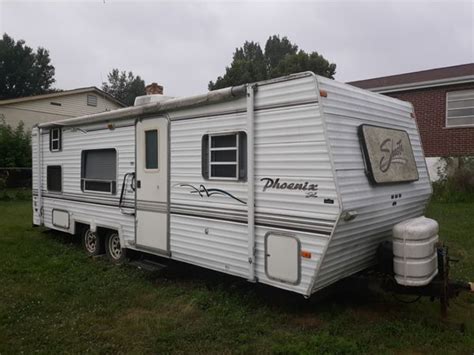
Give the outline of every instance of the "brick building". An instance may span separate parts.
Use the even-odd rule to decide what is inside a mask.
[[[432,178],[435,170],[434,163],[441,157],[474,156],[474,63],[461,65],[432,69],[364,80],[349,82],[349,84],[410,102],[414,105],[415,112],[426,157],[430,167]]]

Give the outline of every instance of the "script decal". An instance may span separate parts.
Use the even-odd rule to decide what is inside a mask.
[[[305,193],[306,198],[317,198],[318,184],[314,184],[307,181],[303,183],[294,183],[284,182],[280,181],[280,178],[270,178],[266,177],[259,180],[264,182],[263,191],[264,192],[271,189],[282,190],[287,190],[300,191]]]
[[[392,164],[399,164],[403,165],[407,163],[407,160],[403,156],[403,147],[401,139],[394,144],[393,140],[389,138],[389,139],[384,140],[380,146],[380,151],[386,154],[381,157],[379,165],[379,169],[383,172],[385,172],[389,169]]]

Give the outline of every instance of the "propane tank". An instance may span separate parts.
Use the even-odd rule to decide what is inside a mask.
[[[439,227],[436,221],[423,216],[416,218],[406,220],[397,224],[393,228],[393,248],[394,258],[393,262],[396,282],[404,286],[423,286],[429,284],[438,272],[438,265],[436,245],[439,239],[438,235]]]

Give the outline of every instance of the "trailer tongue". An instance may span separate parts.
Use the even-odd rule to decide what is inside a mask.
[[[438,233],[439,229],[437,221],[424,217],[402,221],[393,227],[393,242],[388,241],[381,244],[378,249],[378,270],[382,273],[377,276],[384,289],[399,294],[425,296],[429,297],[433,300],[437,298],[440,302],[442,316],[446,317],[450,299],[456,297],[463,291],[474,292],[474,283],[465,281],[451,280],[449,275],[450,264],[458,261],[449,257],[448,247],[439,241]]]

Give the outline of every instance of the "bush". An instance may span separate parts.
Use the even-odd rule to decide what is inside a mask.
[[[449,158],[442,158],[443,162],[442,167],[438,169],[439,180],[433,183],[433,200],[441,202],[474,202],[474,156],[469,157]]]
[[[27,188],[8,188],[6,189],[0,189],[0,201],[10,201],[14,200],[19,201],[27,201],[32,199],[32,196],[31,189]]]
[[[25,131],[23,122],[20,122],[18,126],[14,129],[2,119],[0,122],[0,168],[25,167],[31,167],[31,141],[29,132]]]

